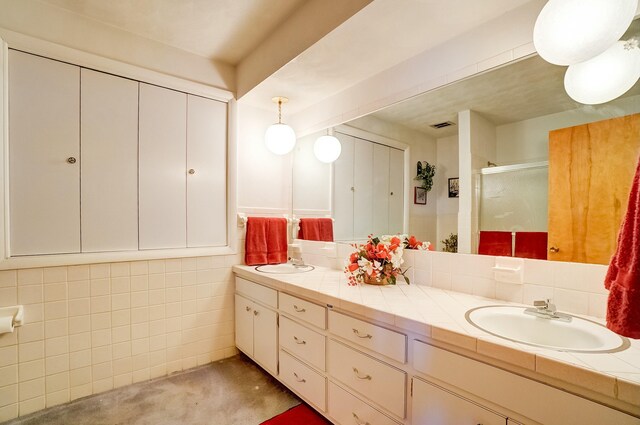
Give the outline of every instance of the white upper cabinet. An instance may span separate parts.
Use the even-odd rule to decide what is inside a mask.
[[[81,141],[82,145],[81,160],[81,208],[82,252],[88,252],[138,250],[138,189],[136,184],[138,175],[138,82],[82,68],[81,75]]]
[[[10,253],[14,256],[25,255],[80,252],[80,155],[80,68],[75,66],[16,51],[9,50],[9,157]]]
[[[334,239],[340,241],[349,240],[353,240],[354,212],[354,178],[353,174],[354,152],[354,138],[343,134],[336,134],[340,141],[342,146],[341,154],[334,164],[333,201],[333,217],[335,218],[334,231]]]
[[[390,148],[389,173],[389,213],[388,217],[389,223],[389,227],[388,232],[392,234],[403,233],[404,213],[404,152],[398,149]]]
[[[187,117],[187,247],[223,246],[227,244],[226,207],[226,189],[227,185],[226,172],[227,109],[224,103],[188,94]]]
[[[186,248],[186,175],[187,94],[161,87],[140,83],[139,112],[139,249]]]
[[[373,205],[374,192],[373,179],[373,148],[374,144],[368,141],[356,138],[355,143],[354,184],[355,189],[353,201],[354,203],[354,238],[358,240],[366,238],[373,230],[373,218],[374,214]]]
[[[389,203],[389,162],[390,148],[386,146],[378,144],[373,144],[373,174],[372,179],[374,192],[373,201],[373,221],[372,232],[376,235],[380,235],[389,233],[389,212],[390,208]]]

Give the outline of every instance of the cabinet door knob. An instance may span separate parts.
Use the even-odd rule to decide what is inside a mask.
[[[190,169],[189,168],[188,173],[192,175],[195,174],[195,169]]]
[[[246,306],[245,308],[247,312],[251,311],[251,307],[250,306]]]
[[[66,161],[70,164],[75,164],[77,161],[75,157],[68,157]]]
[[[354,189],[356,188],[352,187],[349,189],[353,192],[356,190]]]
[[[390,195],[393,196],[394,194],[394,192],[390,192]]]
[[[361,376],[360,373],[357,368],[354,367],[352,368],[354,373],[358,379],[366,380],[370,380],[372,379],[371,375],[369,375]]]
[[[549,251],[553,253],[557,253],[561,250],[559,249],[560,248],[554,247],[553,246],[549,248]]]
[[[353,417],[356,423],[356,424],[361,425],[370,425],[370,423],[369,422],[365,422],[360,419],[355,412],[352,412]]]
[[[254,312],[254,316],[256,316],[260,313],[256,310],[254,310],[253,314]]]

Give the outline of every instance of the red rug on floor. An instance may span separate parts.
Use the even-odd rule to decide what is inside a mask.
[[[264,422],[259,425],[324,425],[331,424],[327,420],[305,404],[303,403],[288,410]]]

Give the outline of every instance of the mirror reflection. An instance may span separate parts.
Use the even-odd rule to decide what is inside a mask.
[[[391,139],[408,147],[406,176],[402,179],[405,189],[403,202],[391,202],[386,210],[372,203],[386,193],[386,184],[372,183],[380,166],[373,166],[373,148],[363,151],[348,148],[333,166],[326,165],[321,179],[309,177],[315,166],[303,163],[303,152],[295,154],[293,204],[294,214],[300,215],[305,195],[324,199],[322,216],[335,218],[335,240],[360,239],[377,230],[374,218],[379,211],[391,224],[391,205],[406,205],[402,225],[407,232],[435,244],[438,251],[446,250],[448,236],[458,235],[458,252],[516,256],[578,262],[606,264],[615,248],[617,232],[625,209],[631,181],[640,150],[640,89],[638,84],[622,97],[603,105],[589,106],[576,103],[566,95],[563,85],[564,68],[552,65],[535,56],[415,97],[341,126],[362,135]],[[422,182],[414,180],[418,160],[436,166],[432,190],[426,193],[426,204],[415,203],[414,191]],[[357,168],[354,163],[358,157],[366,157],[367,175],[362,180],[372,179],[371,188],[363,198],[347,193]],[[348,210],[353,223],[340,221],[336,213]],[[451,196],[450,182],[459,180],[459,197]],[[344,137],[343,146],[356,143],[352,135]],[[343,176],[344,163],[354,164],[354,168]],[[387,230],[402,227],[397,222]]]

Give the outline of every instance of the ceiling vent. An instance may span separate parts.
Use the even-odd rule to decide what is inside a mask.
[[[439,129],[455,125],[455,123],[450,121],[446,121],[446,122],[437,123],[432,125],[430,125],[430,127],[435,129]]]

